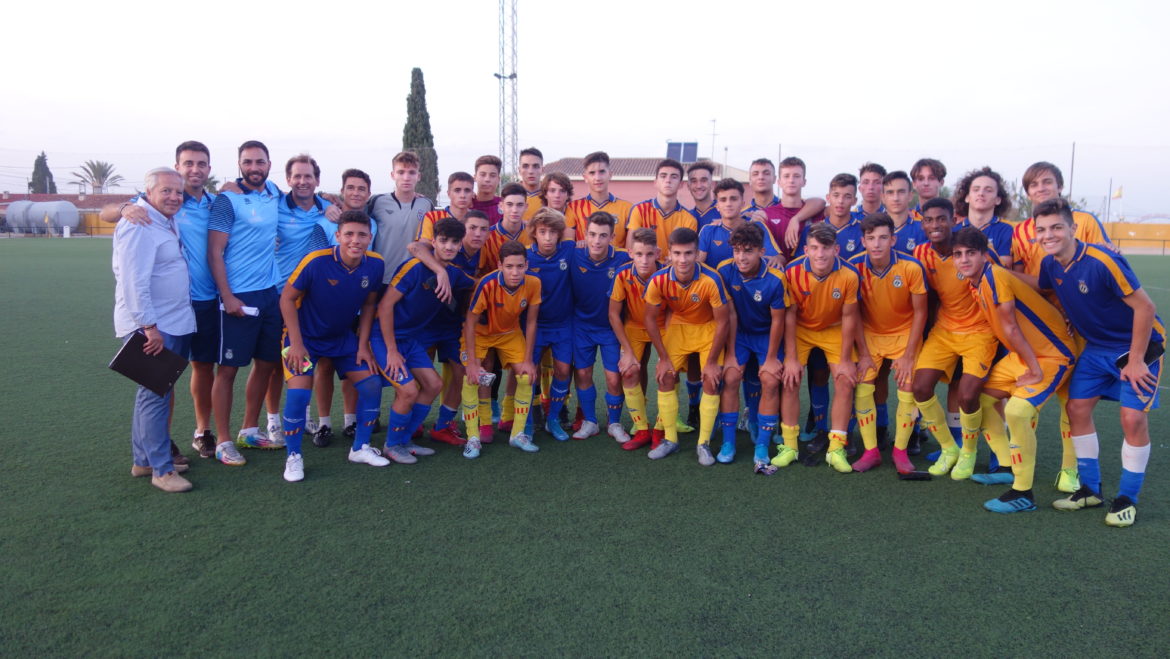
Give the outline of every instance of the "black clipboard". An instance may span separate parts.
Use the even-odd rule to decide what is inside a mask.
[[[157,355],[148,355],[143,351],[146,341],[144,332],[137,331],[124,344],[108,365],[110,369],[123,375],[160,396],[164,396],[172,389],[189,364],[187,358],[165,348]]]

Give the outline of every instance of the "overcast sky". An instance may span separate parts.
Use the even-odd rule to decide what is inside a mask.
[[[667,140],[699,142],[699,153],[744,169],[753,158],[799,155],[809,164],[808,195],[823,195],[830,177],[871,160],[902,170],[924,155],[944,160],[952,186],[967,169],[988,164],[1013,180],[1034,160],[1051,160],[1064,169],[1068,188],[1072,142],[1077,143],[1072,195],[1098,211],[1110,186],[1124,186],[1125,215],[1170,214],[1165,182],[1170,157],[1167,10],[1165,2],[1093,2],[690,2],[663,3],[602,0],[574,3],[519,1],[519,146],[537,145],[550,161],[603,148],[613,156],[661,156]],[[48,22],[44,4],[18,3],[5,9],[4,101],[0,103],[0,189],[23,193],[36,154],[44,149],[61,192],[73,190],[71,172],[86,159],[109,160],[134,185],[148,168],[173,163],[173,146],[189,138],[211,146],[213,172],[222,179],[236,176],[235,147],[247,138],[265,141],[278,164],[302,150],[319,159],[324,189],[337,189],[339,172],[354,165],[372,173],[376,193],[390,191],[389,159],[400,147],[412,66],[422,67],[442,178],[498,147],[498,3],[491,1],[362,3],[260,2],[237,5],[196,4],[131,2],[58,6]]]

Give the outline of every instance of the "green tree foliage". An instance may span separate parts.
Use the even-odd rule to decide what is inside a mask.
[[[425,86],[421,69],[416,67],[412,69],[411,80],[411,89],[407,99],[407,117],[403,134],[403,150],[411,150],[418,154],[420,161],[420,178],[416,188],[418,194],[437,201],[439,189],[437,158],[425,98]]]
[[[114,165],[103,161],[87,160],[83,165],[80,172],[73,172],[74,179],[90,186],[93,194],[102,194],[110,187],[116,186],[124,182],[124,178],[115,172]]]
[[[213,175],[209,175],[205,182],[204,187],[205,191],[214,194],[218,194],[218,187],[220,183],[217,177]]]
[[[53,179],[53,176],[47,165],[47,155],[42,151],[35,161],[29,188],[29,193],[50,194],[57,194],[57,187]]]

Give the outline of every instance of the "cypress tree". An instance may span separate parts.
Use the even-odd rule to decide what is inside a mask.
[[[421,68],[412,68],[410,93],[407,98],[407,117],[403,134],[403,150],[411,150],[418,154],[420,162],[420,178],[416,187],[417,193],[437,202],[439,187],[437,159],[425,98],[425,86]]]
[[[31,180],[29,186],[29,192],[39,194],[57,194],[57,187],[53,179],[53,176],[47,165],[47,156],[43,151],[35,160]]]

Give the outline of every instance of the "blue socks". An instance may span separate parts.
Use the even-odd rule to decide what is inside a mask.
[[[379,414],[381,402],[382,384],[382,377],[378,375],[372,375],[354,384],[358,393],[357,408],[357,425],[352,450],[358,450],[364,445],[369,444],[374,424]]]
[[[389,416],[385,443],[387,447],[406,443],[409,439],[409,434],[407,430],[412,414],[408,413],[400,413],[391,408]],[[359,423],[359,429],[363,426]]]
[[[758,423],[758,412],[762,386],[758,380],[745,379],[741,382],[749,421],[753,423]]]
[[[686,386],[688,394],[688,402],[690,407],[697,407],[699,404],[702,392],[702,384],[701,380],[697,382],[692,382],[688,379],[686,383]]]
[[[876,425],[879,427],[888,427],[889,423],[888,411],[888,407],[886,403],[880,403],[876,405]]]
[[[434,427],[437,429],[445,428],[453,421],[458,410],[448,407],[444,405],[440,405],[438,415]]]
[[[759,427],[757,435],[754,439],[754,444],[768,446],[772,437],[775,433],[775,429],[779,420],[779,416],[775,414],[771,415],[760,414],[758,417],[759,423]]]
[[[813,415],[815,430],[828,432],[828,415],[830,402],[829,395],[829,389],[827,385],[815,385],[809,384],[809,390],[811,411]]]
[[[585,420],[596,423],[597,419],[595,407],[597,395],[595,386],[591,384],[587,389],[577,388],[579,405],[583,412]],[[551,402],[550,404],[550,414],[551,412]]]
[[[410,420],[408,424],[407,431],[405,436],[406,442],[410,442],[413,433],[419,429],[424,421],[430,410],[430,404],[415,403],[412,408]]]
[[[561,411],[564,407],[569,391],[569,379],[560,380],[555,378],[551,380],[549,391],[549,409],[547,418],[553,420],[559,420],[559,416]]]
[[[736,432],[739,415],[737,410],[732,412],[725,412],[720,414],[720,425],[722,429],[722,439],[724,443],[735,444],[736,436]]]
[[[1101,479],[1099,462],[1099,458],[1082,458],[1078,457],[1077,464],[1079,477],[1082,484],[1092,490],[1095,494],[1100,495],[1101,491]]]
[[[304,431],[306,407],[311,399],[311,389],[293,389],[289,388],[286,394],[285,406],[282,418],[283,431],[287,454],[301,453],[302,437]]]
[[[624,396],[620,394],[616,395],[606,392],[605,397],[607,408],[607,416],[609,424],[620,423],[624,400]]]
[[[1121,454],[1122,470],[1119,486],[1119,496],[1125,496],[1129,498],[1136,504],[1144,480],[1145,472],[1151,450],[1150,443],[1143,446],[1134,446],[1128,443],[1123,443]]]

